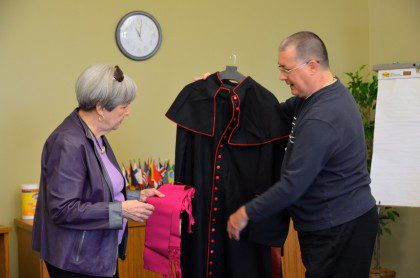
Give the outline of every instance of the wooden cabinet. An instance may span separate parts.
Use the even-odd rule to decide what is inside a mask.
[[[143,253],[145,237],[145,224],[131,221],[128,222],[129,236],[127,250],[127,258],[123,261],[119,260],[119,275],[121,278],[130,277],[153,278],[163,277],[162,276],[143,268]],[[24,278],[49,278],[48,272],[44,263],[40,260],[39,253],[31,250],[31,244],[33,220],[29,220],[15,219],[15,224],[17,229],[18,241],[19,277]]]
[[[24,278],[45,278],[49,277],[47,270],[44,263],[40,259],[39,253],[31,250],[31,244],[32,232],[33,220],[15,219],[14,223],[15,223],[18,240],[18,259],[19,277]]]
[[[10,278],[10,266],[9,247],[9,233],[11,229],[10,227],[0,226],[0,277]]]
[[[121,278],[130,277],[153,278],[162,277],[162,276],[150,271],[143,269],[143,254],[145,238],[145,225],[146,224],[132,221],[128,221],[129,233],[128,243],[127,248],[127,258],[123,261],[119,260],[119,275]]]
[[[282,258],[282,267],[283,277],[288,278],[304,278],[306,269],[303,265],[301,258],[300,245],[299,246],[298,236],[296,231],[294,228],[292,220],[290,224],[288,236],[284,246],[284,255]]]

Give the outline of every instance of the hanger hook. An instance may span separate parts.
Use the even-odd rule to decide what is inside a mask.
[[[233,64],[235,67],[236,63],[236,60],[237,56],[236,55],[232,53],[230,56],[230,58],[231,60],[233,56]]]

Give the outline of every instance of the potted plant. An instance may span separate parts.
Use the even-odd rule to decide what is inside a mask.
[[[386,226],[390,223],[395,221],[398,216],[399,218],[399,213],[395,210],[390,207],[380,207],[378,233],[376,239],[374,252],[373,259],[373,267],[371,270],[370,277],[375,278],[383,277],[388,278],[394,278],[396,275],[396,271],[381,267],[380,262],[380,245],[381,237],[385,234],[391,235],[391,230]]]
[[[370,172],[372,158],[374,126],[375,122],[375,114],[378,85],[378,80],[376,74],[369,74],[363,75],[362,73],[366,65],[362,65],[357,71],[345,73],[350,79],[346,86],[352,94],[357,104],[360,111],[364,127],[365,137],[367,148],[367,163],[368,171]],[[375,245],[373,260],[373,267],[371,271],[370,277],[395,277],[395,271],[380,267],[380,238],[386,234],[391,234],[391,230],[387,227],[390,223],[395,221],[399,216],[398,212],[390,207],[379,207],[379,221],[378,232]],[[368,80],[370,75],[372,80]]]

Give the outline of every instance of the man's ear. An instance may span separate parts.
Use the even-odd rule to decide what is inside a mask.
[[[315,73],[319,71],[319,65],[318,61],[314,60],[312,60],[308,63],[311,73]]]

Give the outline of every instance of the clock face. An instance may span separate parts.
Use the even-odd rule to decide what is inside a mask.
[[[161,29],[157,21],[151,15],[144,12],[132,12],[123,17],[119,23],[116,32],[117,44],[124,55],[131,59],[138,60],[144,60],[149,58],[155,54],[159,48],[161,43]]]

